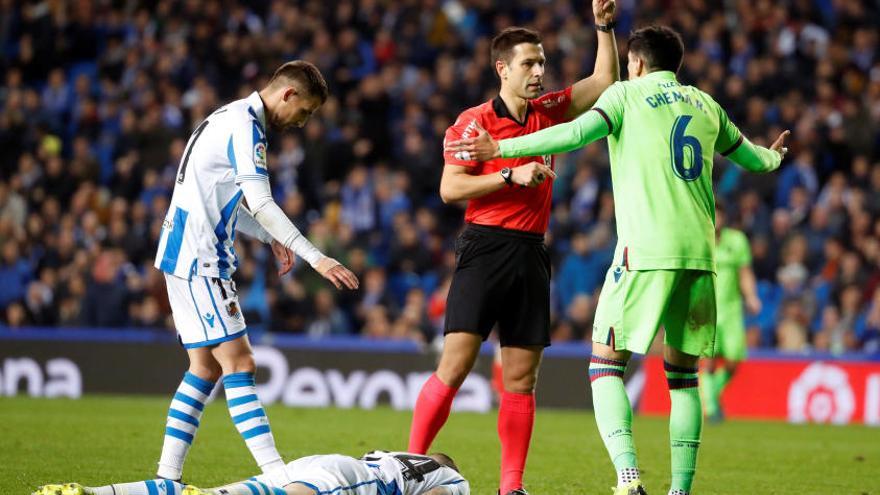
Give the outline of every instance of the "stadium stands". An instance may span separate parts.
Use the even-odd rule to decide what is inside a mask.
[[[302,132],[269,136],[269,168],[278,202],[318,247],[350,266],[364,281],[358,293],[336,293],[302,262],[293,277],[277,278],[269,250],[240,237],[241,269],[236,275],[247,320],[272,331],[315,335],[360,334],[366,338],[430,340],[440,329],[453,259],[452,244],[462,220],[460,207],[442,205],[438,196],[443,132],[460,110],[486,100],[497,87],[489,60],[488,37],[505,26],[526,23],[545,35],[548,89],[558,88],[591,71],[595,49],[588,1],[514,2],[504,9],[489,1],[157,1],[141,8],[125,2],[0,2],[0,308],[7,327],[48,326],[171,327],[167,300],[152,259],[178,164],[190,131],[219,103],[249,94],[282,61],[300,57],[318,65],[331,85],[331,99]],[[651,22],[671,24],[684,34],[688,54],[680,78],[715,95],[747,135],[764,145],[784,127],[793,130],[790,156],[775,176],[750,176],[718,157],[715,169],[717,195],[729,205],[731,221],[750,237],[764,310],[748,320],[750,345],[781,350],[880,353],[880,94],[879,11],[860,0],[708,1],[619,0],[621,48],[631,27]],[[589,339],[596,296],[615,241],[609,171],[603,143],[560,157],[548,244],[554,263],[554,340]]]

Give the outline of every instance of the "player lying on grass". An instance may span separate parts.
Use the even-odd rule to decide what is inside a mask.
[[[785,130],[769,149],[752,144],[729,119],[727,113],[707,94],[694,87],[679,84],[676,77],[685,50],[680,35],[668,27],[652,26],[636,30],[628,40],[628,81],[615,83],[601,95],[594,107],[571,122],[558,125],[527,135],[497,142],[479,128],[476,137],[446,142],[446,153],[465,153],[478,160],[551,154],[574,150],[607,136],[617,222],[618,244],[600,296],[592,332],[593,350],[589,371],[597,425],[619,477],[615,495],[644,495],[631,431],[632,411],[622,379],[631,352],[646,354],[661,324],[665,327],[664,367],[671,398],[670,438],[672,471],[670,495],[690,495],[703,423],[696,366],[700,355],[712,356],[716,329],[714,197],[712,187],[713,158],[716,151],[751,172],[769,172],[777,169],[786,150],[783,145]]]
[[[445,454],[435,453],[425,456],[401,452],[372,451],[357,459],[342,455],[315,455],[297,459],[278,469],[240,482],[215,488],[201,489],[165,479],[150,480],[97,487],[85,487],[75,483],[42,486],[32,495],[318,495],[322,494],[345,495],[466,495],[470,494],[469,483],[460,474],[453,460]]]

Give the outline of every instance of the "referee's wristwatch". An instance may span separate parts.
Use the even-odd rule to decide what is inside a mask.
[[[500,170],[500,174],[504,180],[507,186],[509,187],[513,186],[512,175],[512,170],[510,167],[506,167]]]
[[[596,29],[603,32],[609,32],[613,30],[616,25],[616,21],[612,20],[606,24],[595,24]]]

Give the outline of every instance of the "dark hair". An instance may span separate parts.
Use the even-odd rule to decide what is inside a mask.
[[[678,32],[666,26],[651,25],[637,30],[631,33],[628,42],[628,50],[633,53],[645,59],[648,71],[658,71],[665,70],[675,72],[679,70],[683,58],[684,48],[682,39]]]
[[[286,63],[280,66],[275,72],[269,82],[269,86],[280,84],[295,82],[300,84],[303,90],[307,92],[309,96],[318,98],[323,105],[329,95],[327,83],[317,67],[311,63],[300,60],[294,60]]]
[[[447,455],[443,453],[435,452],[427,456],[433,459],[442,465],[450,468],[460,473],[460,472],[457,466],[454,462],[452,458]]]
[[[511,62],[513,49],[518,44],[525,43],[540,44],[542,41],[540,34],[536,31],[531,29],[520,27],[510,27],[503,30],[492,39],[491,48],[491,55],[493,67],[496,60],[501,60],[508,64]]]

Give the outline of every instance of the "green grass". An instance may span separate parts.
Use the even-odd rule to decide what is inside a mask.
[[[167,398],[93,397],[76,401],[0,397],[0,495],[28,494],[39,483],[75,481],[90,485],[152,478],[162,441]],[[722,425],[706,425],[694,494],[781,494],[880,494],[880,430],[859,426],[840,427],[756,422],[729,422]],[[526,475],[527,488],[535,495],[592,494],[608,495],[616,479],[590,413],[540,410],[538,415]],[[387,410],[292,409],[274,405],[267,408],[276,441],[285,460],[316,453],[338,453],[357,455],[375,448],[404,449],[411,413]],[[188,482],[204,486],[218,485],[254,475],[255,465],[229,419],[222,400],[208,407],[184,474]],[[433,447],[453,456],[469,480],[474,494],[494,494],[497,485],[499,456],[494,414],[454,414]],[[664,495],[668,487],[668,448],[665,418],[636,418],[634,430],[645,481],[651,495]]]

